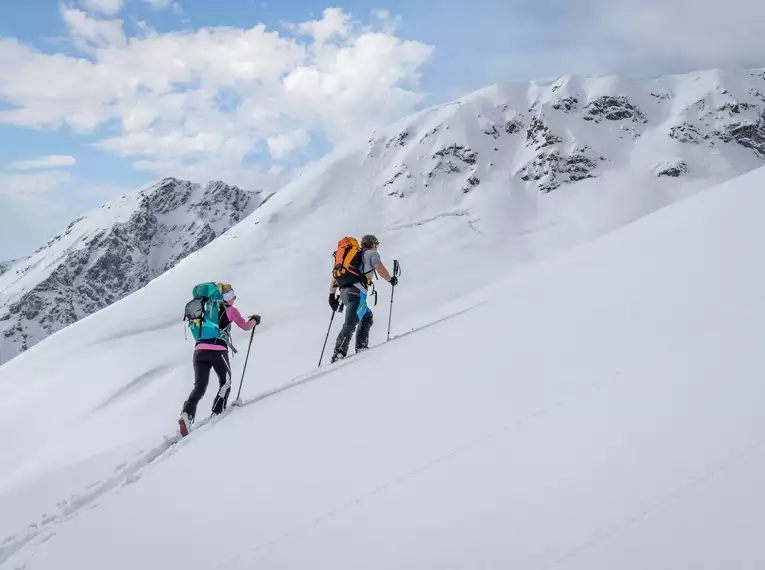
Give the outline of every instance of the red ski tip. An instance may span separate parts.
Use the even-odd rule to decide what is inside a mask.
[[[184,437],[188,436],[189,432],[188,427],[186,423],[183,419],[179,419],[179,426],[181,435]]]

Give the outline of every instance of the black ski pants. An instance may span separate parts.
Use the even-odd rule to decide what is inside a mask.
[[[193,419],[196,414],[197,405],[204,395],[208,386],[211,368],[213,369],[218,377],[220,387],[213,404],[212,413],[219,414],[225,410],[231,387],[231,374],[228,351],[195,350],[193,360],[195,379],[194,387],[183,407],[183,411]]]
[[[360,295],[360,291],[355,287],[348,287],[340,289],[340,298],[344,306],[345,320],[342,328],[337,338],[334,351],[343,355],[347,355],[351,340],[356,330],[356,336],[355,343],[356,351],[362,350],[368,348],[370,330],[373,324],[373,315],[371,310],[367,310],[363,317],[359,320],[357,313],[361,300]]]

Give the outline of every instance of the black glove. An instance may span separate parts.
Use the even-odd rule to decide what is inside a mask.
[[[330,293],[329,296],[329,304],[333,311],[335,313],[338,309],[340,304],[339,299],[334,293]]]
[[[393,286],[395,287],[398,283],[398,277],[396,277],[395,275],[391,277],[389,283]]]
[[[248,321],[256,320],[255,321],[257,326],[258,325],[259,325],[261,321],[261,316],[256,314],[249,317],[248,316]]]

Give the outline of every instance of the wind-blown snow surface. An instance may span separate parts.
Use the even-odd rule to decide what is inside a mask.
[[[669,207],[557,259],[529,269],[409,320],[402,309],[396,330],[413,332],[241,408],[171,448],[155,437],[152,448],[115,447],[127,434],[143,432],[166,396],[180,398],[189,381],[156,363],[167,350],[136,350],[127,327],[105,334],[109,322],[167,289],[194,264],[185,262],[135,295],[59,334],[4,367],[3,419],[22,418],[12,438],[3,424],[4,472],[17,463],[19,451],[47,436],[52,442],[45,459],[71,465],[50,472],[41,464],[21,480],[3,479],[2,527],[8,534],[1,559],[7,568],[285,568],[480,568],[501,567],[578,569],[763,568],[765,551],[759,531],[765,500],[765,422],[762,418],[765,364],[762,358],[765,277],[759,250],[765,236],[765,168]],[[293,370],[307,367],[322,331],[290,332],[291,343],[282,349],[278,323],[289,318],[285,304],[280,314],[269,316],[258,334],[244,392],[248,398],[281,385]],[[54,377],[49,364],[74,347],[92,361],[66,380]],[[126,369],[149,371],[114,394],[124,371],[100,368],[120,352]],[[46,405],[66,389],[77,395],[55,414]],[[32,512],[46,512],[35,527],[21,528]],[[223,239],[201,253],[224,257]],[[170,331],[139,336],[159,343]],[[404,306],[408,291],[403,282],[397,296]],[[24,422],[20,410],[33,414],[39,423]],[[253,285],[241,301],[254,304]],[[64,437],[80,429],[77,444]],[[184,351],[174,351],[179,367]]]
[[[82,215],[27,258],[0,265],[0,365],[57,331],[135,291],[191,253],[204,246],[251,213],[264,200],[265,196],[217,181],[202,185],[167,177]]]

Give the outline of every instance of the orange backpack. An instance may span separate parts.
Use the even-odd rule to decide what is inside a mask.
[[[333,275],[339,288],[344,287],[358,283],[363,283],[368,286],[372,281],[363,271],[363,254],[359,243],[354,237],[345,237],[338,242],[337,249],[334,254],[334,262]]]

